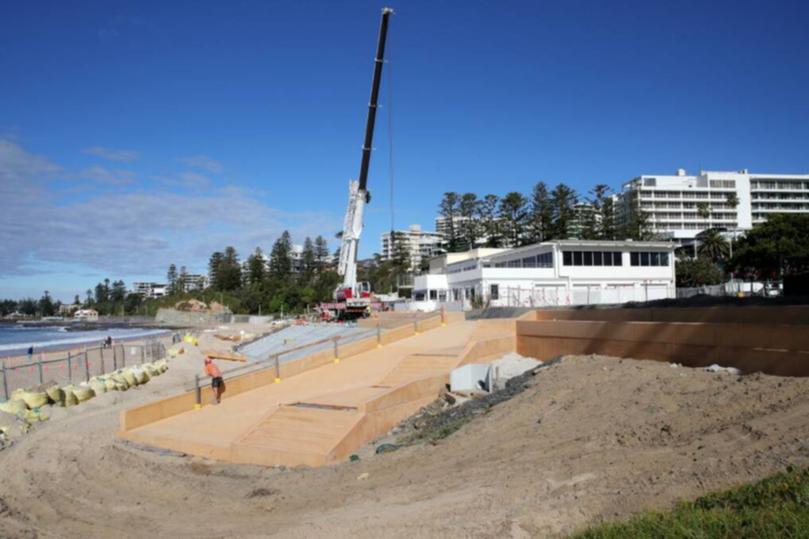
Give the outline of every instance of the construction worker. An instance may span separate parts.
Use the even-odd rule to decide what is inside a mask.
[[[211,383],[215,399],[217,405],[221,402],[221,395],[223,391],[223,381],[222,374],[218,367],[215,365],[210,357],[205,356],[204,361],[204,368],[205,374],[211,377]]]

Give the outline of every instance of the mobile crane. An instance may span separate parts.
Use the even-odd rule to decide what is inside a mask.
[[[349,198],[342,231],[340,254],[337,270],[342,279],[342,283],[338,285],[333,295],[334,303],[321,304],[321,312],[324,317],[341,319],[362,317],[369,314],[373,301],[370,283],[357,281],[357,257],[359,240],[363,227],[364,206],[370,202],[371,196],[367,186],[368,172],[372,148],[379,90],[381,79],[389,18],[394,11],[390,8],[386,7],[382,10],[367,119],[359,178],[349,181]]]

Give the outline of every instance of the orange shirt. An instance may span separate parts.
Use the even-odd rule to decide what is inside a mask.
[[[205,373],[213,378],[222,376],[221,372],[217,366],[212,362],[205,365]]]

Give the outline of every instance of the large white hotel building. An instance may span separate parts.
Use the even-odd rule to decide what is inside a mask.
[[[766,220],[769,215],[776,213],[809,213],[809,174],[777,174],[751,173],[747,169],[733,172],[723,171],[702,171],[697,175],[688,175],[681,169],[674,175],[642,175],[624,184],[621,192],[615,196],[618,221],[625,221],[631,213],[639,209],[647,214],[649,227],[661,239],[691,240],[700,232],[709,228],[723,229],[731,233],[743,232]]]

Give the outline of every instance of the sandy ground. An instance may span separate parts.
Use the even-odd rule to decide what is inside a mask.
[[[603,520],[625,517],[644,508],[666,508],[679,498],[691,498],[708,491],[760,478],[790,465],[809,465],[809,380],[756,375],[715,374],[658,363],[588,356],[567,358],[534,377],[526,391],[497,406],[436,445],[421,445],[321,469],[274,469],[222,464],[148,450],[114,439],[120,409],[174,390],[186,367],[176,361],[169,372],[138,390],[120,394],[107,394],[42,427],[0,456],[0,537],[98,537],[102,536],[257,537],[276,534],[286,537],[433,537],[437,536],[514,537],[560,535]],[[102,406],[102,397],[120,401]]]

